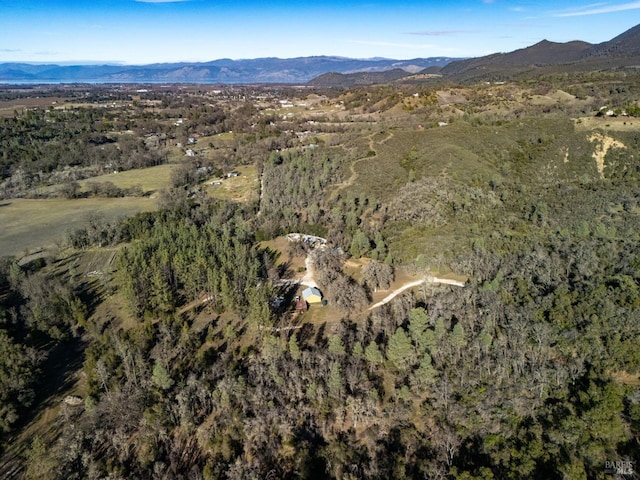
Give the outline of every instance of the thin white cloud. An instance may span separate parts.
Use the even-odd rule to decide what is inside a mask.
[[[560,12],[553,14],[554,17],[569,17],[580,16],[595,15],[611,13],[631,10],[640,9],[640,1],[638,1],[620,4],[610,4],[604,3],[588,5],[581,8],[568,11]]]

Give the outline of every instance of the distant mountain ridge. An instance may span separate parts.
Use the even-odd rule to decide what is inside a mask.
[[[560,67],[565,71],[573,71],[635,67],[640,66],[640,24],[608,41],[596,45],[585,42],[577,41],[558,43],[544,40],[534,45],[507,53],[499,53],[486,56],[455,61],[441,69],[441,73],[445,76],[459,80],[463,79],[484,78],[494,75],[507,75],[519,71],[553,70],[557,71]]]
[[[352,87],[392,82],[407,77],[413,73],[397,68],[380,72],[360,72],[341,74],[343,73],[332,72],[321,75],[311,80],[308,85],[323,87]]]
[[[266,83],[305,83],[314,78],[329,72],[349,74],[356,72],[381,72],[398,69],[411,73],[415,73],[430,67],[442,67],[456,59],[446,57],[418,58],[407,60],[385,59],[355,59],[332,56],[315,56],[284,59],[276,58],[265,58],[238,60],[222,59],[200,63],[190,63],[186,62],[128,66],[122,65],[77,65],[65,66],[53,64],[48,65],[21,63],[0,63],[0,83],[83,83],[227,83],[231,84]]]
[[[546,40],[542,41],[532,46],[506,53],[499,53],[453,62],[442,69],[441,73],[445,75],[453,75],[479,68],[518,66],[547,65],[571,62],[579,59],[582,54],[593,48],[591,43],[576,41],[565,43],[557,43]]]
[[[594,46],[588,53],[589,56],[609,56],[613,57],[620,56],[627,57],[631,56],[636,57],[640,57],[640,24],[639,24],[609,41]]]
[[[322,75],[309,82],[316,86],[333,86],[348,87],[378,83],[419,81],[424,74],[436,74],[453,81],[503,80],[517,76],[534,76],[546,72],[566,71],[564,72],[624,68],[640,68],[640,25],[630,29],[609,41],[594,45],[588,42],[576,41],[561,43],[543,40],[531,46],[506,53],[497,53],[481,57],[455,60],[443,67],[432,66],[423,70],[416,75],[406,72],[395,70],[374,76],[364,73],[343,74],[335,72]]]

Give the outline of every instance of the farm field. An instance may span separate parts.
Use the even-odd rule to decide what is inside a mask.
[[[107,174],[79,181],[82,191],[87,191],[92,183],[111,182],[117,187],[123,189],[127,189],[139,185],[145,194],[152,193],[169,185],[171,173],[176,166],[172,164],[167,164],[141,169],[136,169]]]
[[[92,186],[97,185],[113,184],[118,189],[126,191],[131,188],[139,186],[143,195],[150,195],[155,193],[160,189],[168,187],[170,183],[171,173],[176,165],[174,164],[164,164],[151,167],[121,171],[117,173],[110,173],[84,179],[77,182],[79,186],[78,192],[81,197],[83,193],[91,192]],[[54,196],[61,195],[64,188],[64,184],[56,184],[38,188],[37,190],[39,194]]]
[[[27,250],[52,244],[64,240],[65,235],[69,230],[80,227],[87,219],[90,214],[98,214],[109,220],[132,215],[142,211],[150,211],[156,208],[156,200],[146,197],[129,197],[125,198],[111,198],[63,199],[13,199],[0,203],[0,251],[2,256],[20,254]]]
[[[24,98],[0,101],[0,117],[12,117],[16,111],[20,112],[26,109],[39,107],[46,108],[66,100],[64,98],[56,97],[45,97],[43,98],[37,97],[35,98]]]

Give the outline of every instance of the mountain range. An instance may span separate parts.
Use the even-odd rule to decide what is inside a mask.
[[[598,70],[618,68],[640,67],[640,24],[610,40],[599,44],[591,44],[586,42],[578,41],[559,43],[544,40],[534,45],[508,53],[501,53],[475,58],[461,60],[452,62],[441,69],[440,73],[445,76],[454,77],[459,80],[490,75],[515,73],[518,71],[537,70],[541,72],[557,70],[559,66],[564,71],[577,71]]]
[[[516,77],[534,76],[546,73],[586,71],[618,69],[640,69],[640,24],[610,40],[599,44],[593,44],[581,41],[575,41],[560,43],[544,40],[534,45],[507,53],[498,53],[476,58],[454,60],[443,67],[432,66],[422,71],[417,75],[408,72],[401,75],[394,69],[394,75],[387,76],[384,81],[411,81],[427,74],[436,74],[453,81],[503,80]],[[368,73],[345,74],[331,73],[316,77],[311,83],[317,86],[352,86],[378,82]]]
[[[455,59],[446,57],[420,58],[408,60],[381,59],[355,59],[331,56],[315,56],[285,59],[275,58],[264,58],[240,60],[221,59],[203,63],[169,63],[133,66],[115,65],[78,65],[70,66],[17,63],[0,63],[0,82],[9,83],[190,83],[212,83],[235,84],[262,83],[284,83],[303,84],[316,77],[329,72],[348,74],[356,72],[382,72],[399,68],[406,74],[416,73],[430,67],[443,67]]]
[[[50,64],[0,63],[0,82],[5,83],[216,83],[229,84],[274,83],[304,84],[308,82],[317,86],[345,86],[364,85],[409,79],[416,75],[437,74],[457,81],[491,79],[502,79],[513,76],[558,71],[580,71],[604,69],[640,68],[640,24],[610,40],[599,44],[577,41],[558,43],[545,40],[529,47],[509,52],[468,59],[437,57],[400,60],[379,58],[369,59],[355,59],[332,56],[319,56],[282,59],[274,57],[242,60],[222,59],[201,63],[169,63],[133,66],[117,65],[78,65],[66,66]]]

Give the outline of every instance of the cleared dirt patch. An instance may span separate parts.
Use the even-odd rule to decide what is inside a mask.
[[[592,155],[597,164],[597,168],[600,178],[604,179],[604,175],[605,157],[611,148],[626,148],[626,146],[620,142],[608,136],[603,135],[599,133],[594,133],[589,137],[589,141],[593,143],[595,148]]]
[[[268,249],[280,253],[277,257],[275,265],[278,266],[289,261],[290,259],[287,253],[291,243],[282,235],[271,240],[259,242],[259,247]],[[291,261],[295,260],[296,266],[300,267],[305,265],[304,256],[291,257]]]

